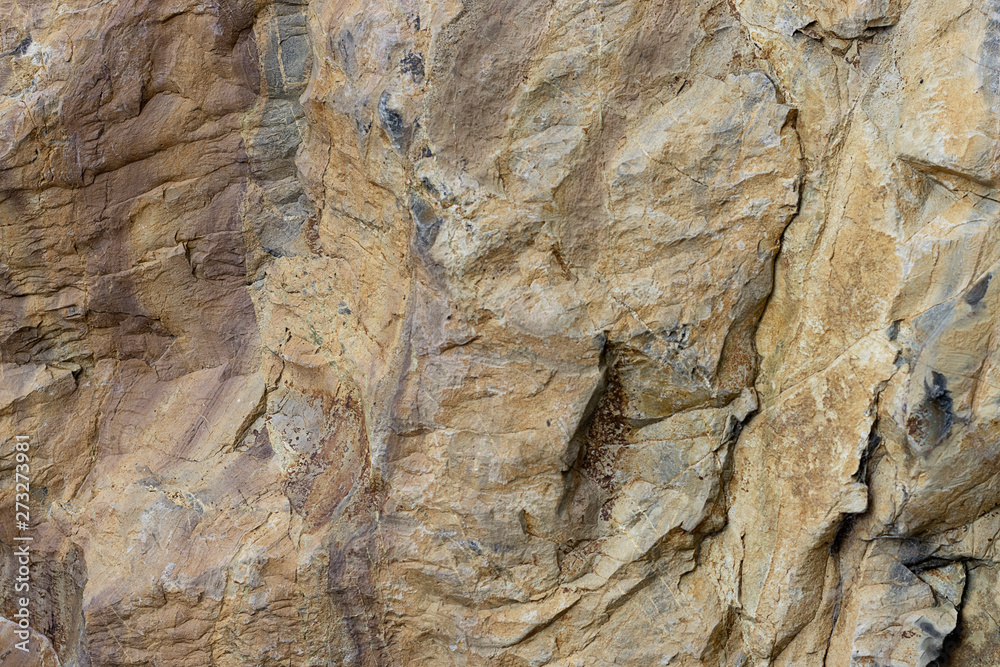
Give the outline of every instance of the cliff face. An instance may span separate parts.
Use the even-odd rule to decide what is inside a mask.
[[[125,666],[354,665],[789,667],[1000,665],[1000,339],[1000,224],[1000,5],[936,0],[669,0],[0,0],[0,573],[0,657],[5,665]],[[32,653],[14,650],[18,535],[32,535]],[[16,435],[31,439],[31,529],[18,531],[14,521]]]

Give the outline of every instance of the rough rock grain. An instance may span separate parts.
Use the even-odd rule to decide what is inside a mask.
[[[980,667],[1000,661],[1000,372],[997,334],[1000,284],[1000,4],[938,1],[610,0],[0,0],[0,525],[0,660],[4,665],[129,666],[346,665],[788,667]],[[13,654],[16,434],[31,438],[33,655]]]

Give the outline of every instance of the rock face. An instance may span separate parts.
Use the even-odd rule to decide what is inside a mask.
[[[958,1],[596,0],[0,0],[0,663],[86,667],[377,666],[984,667],[1000,664],[1000,165],[1000,4]],[[31,653],[16,650],[18,554],[31,535]],[[16,527],[16,435],[30,442],[30,528]]]

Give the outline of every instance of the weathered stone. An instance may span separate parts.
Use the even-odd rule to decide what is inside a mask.
[[[7,665],[653,665],[752,667],[991,665],[996,662],[1000,504],[1000,364],[996,364],[1000,259],[1000,7],[934,1],[570,0],[138,0],[0,0],[0,509],[0,579],[0,663]],[[16,435],[30,438],[33,655],[13,654]]]

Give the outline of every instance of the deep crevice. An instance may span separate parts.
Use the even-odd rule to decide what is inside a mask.
[[[943,638],[940,654],[932,662],[928,663],[927,667],[948,667],[950,661],[955,649],[961,642],[963,634],[963,616],[962,612],[965,604],[969,589],[968,580],[968,565],[963,562],[963,566],[966,576],[966,581],[962,591],[961,598],[956,606],[956,624],[954,629],[947,635]]]

